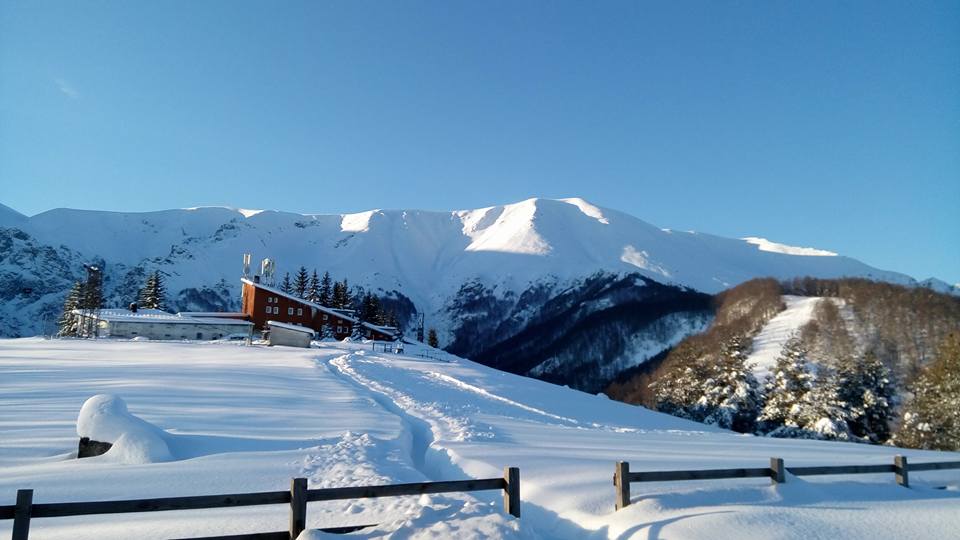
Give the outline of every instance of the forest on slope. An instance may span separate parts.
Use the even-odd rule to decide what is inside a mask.
[[[771,279],[752,280],[715,296],[716,319],[705,332],[689,337],[660,358],[612,382],[605,391],[611,398],[742,431],[784,436],[843,439],[879,443],[888,442],[921,447],[960,448],[956,413],[959,370],[947,368],[955,362],[960,321],[960,298],[923,287],[909,287],[857,278],[835,279],[801,278],[782,282]],[[808,322],[799,326],[784,348],[769,379],[759,381],[748,362],[754,339],[764,326],[785,308],[783,300],[785,294],[820,298]]]

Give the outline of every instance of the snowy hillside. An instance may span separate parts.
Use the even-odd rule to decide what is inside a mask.
[[[241,252],[278,259],[281,271],[293,270],[301,264],[330,270],[335,275],[352,275],[360,283],[402,291],[421,305],[437,310],[443,299],[472,278],[505,285],[515,290],[548,275],[564,279],[589,275],[599,270],[615,272],[633,271],[661,282],[677,284],[712,293],[755,276],[787,277],[806,274],[824,277],[855,275],[908,283],[909,277],[872,268],[858,261],[838,256],[821,256],[825,252],[769,248],[773,243],[723,238],[706,234],[663,230],[621,212],[599,208],[579,199],[530,199],[512,205],[441,213],[410,210],[377,210],[345,215],[304,215],[270,211],[257,212],[220,208],[202,208],[144,213],[120,213],[58,209],[27,218],[19,227],[45,244],[65,245],[83,254],[130,266],[159,258],[173,278],[172,289],[216,283],[219,279],[236,280]]]
[[[71,281],[82,277],[82,263],[95,263],[104,268],[107,307],[127,306],[148,274],[156,270],[165,276],[172,309],[186,311],[226,311],[238,309],[242,253],[252,253],[255,263],[265,257],[276,259],[280,276],[303,265],[378,293],[408,331],[418,312],[424,313],[427,326],[438,329],[441,345],[463,356],[588,389],[603,387],[616,372],[642,363],[709,322],[709,299],[696,293],[713,293],[757,276],[864,276],[901,283],[914,283],[908,276],[879,270],[855,260],[812,248],[795,248],[760,238],[732,239],[700,233],[665,230],[618,211],[598,207],[580,199],[531,199],[513,204],[462,211],[375,210],[345,215],[315,215],[210,207],[142,213],[124,213],[57,209],[27,218],[12,211],[0,211],[0,230],[0,335],[17,337],[52,331]],[[598,348],[589,337],[599,332],[613,337]],[[525,355],[504,357],[503,351],[525,350]]]
[[[747,365],[754,365],[754,372],[760,382],[767,379],[776,364],[777,359],[787,341],[792,337],[797,336],[800,331],[813,317],[816,306],[822,301],[833,301],[833,299],[826,299],[818,297],[805,297],[789,295],[783,295],[783,301],[786,308],[770,320],[752,340],[752,350],[747,359]]]
[[[897,486],[890,475],[791,478],[775,488],[763,479],[635,484],[632,506],[614,513],[611,477],[615,460],[630,460],[632,470],[764,466],[770,456],[784,457],[788,465],[889,463],[897,449],[856,444],[758,438],[729,433],[591,395],[498,371],[448,355],[441,361],[420,358],[412,345],[404,356],[372,352],[366,344],[330,344],[314,349],[247,347],[233,344],[46,340],[36,338],[0,341],[0,504],[12,504],[16,488],[31,487],[40,502],[204,494],[287,489],[291,477],[306,476],[314,487],[498,476],[506,464],[521,467],[522,519],[504,516],[497,492],[361,500],[309,505],[309,528],[378,523],[354,536],[362,538],[765,538],[949,538],[960,528],[960,471],[911,473],[911,490]],[[32,522],[31,533],[46,539],[125,537],[145,539],[285,530],[288,510],[278,505],[237,509],[39,519]],[[71,459],[77,444],[77,416],[85,399],[104,393],[124,398],[130,413],[157,427],[170,452],[160,460],[131,460],[113,451],[97,458]],[[912,462],[960,459],[959,455],[904,450]],[[10,535],[10,521],[2,521],[0,538]]]

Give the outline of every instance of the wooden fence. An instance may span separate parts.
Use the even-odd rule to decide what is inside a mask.
[[[910,464],[905,456],[896,455],[892,464],[789,467],[785,467],[782,458],[770,458],[770,467],[727,469],[630,472],[629,462],[616,462],[613,480],[616,498],[615,507],[617,511],[630,504],[630,483],[741,478],[770,478],[773,483],[785,483],[787,471],[794,476],[893,473],[898,484],[909,488],[909,472],[916,472],[949,469],[960,469],[960,461]]]
[[[282,504],[290,504],[289,531],[187,539],[183,540],[294,540],[305,529],[307,503],[322,501],[489,490],[503,490],[504,512],[520,518],[520,485],[519,468],[506,467],[502,478],[331,488],[308,489],[306,478],[292,478],[290,490],[269,492],[109,501],[33,504],[33,489],[18,490],[16,504],[11,506],[0,506],[0,520],[14,519],[12,540],[28,540],[31,519],[87,515],[203,509]],[[347,532],[357,528],[343,528],[338,531],[326,529],[331,532]]]

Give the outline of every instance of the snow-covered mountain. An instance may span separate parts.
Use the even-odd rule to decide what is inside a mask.
[[[166,276],[173,307],[183,310],[236,309],[242,253],[276,259],[280,276],[303,265],[386,295],[402,321],[410,321],[417,311],[425,313],[427,326],[439,329],[442,343],[473,357],[521,333],[533,321],[549,326],[541,308],[561,296],[578,310],[554,310],[554,321],[608,314],[628,297],[634,315],[656,297],[662,317],[678,311],[691,315],[631,324],[632,332],[647,329],[656,334],[633,336],[637,343],[616,345],[613,354],[633,354],[619,364],[642,363],[657,346],[704,325],[706,299],[691,300],[696,293],[714,293],[760,275],[784,278],[808,275],[822,277],[859,276],[906,284],[916,283],[906,275],[876,269],[859,261],[817,249],[786,246],[761,238],[732,239],[707,234],[662,229],[629,215],[576,199],[532,199],[502,206],[447,212],[408,210],[372,210],[355,214],[317,215],[211,207],[132,213],[55,209],[28,218],[3,206],[0,212],[0,276],[5,284],[0,290],[0,335],[14,336],[40,333],[44,319],[49,332],[69,283],[80,276],[83,262],[96,261],[104,266],[108,302],[122,306],[133,298],[147,271],[159,270]],[[520,363],[542,374],[569,352],[544,350]],[[653,293],[653,283],[664,285]]]

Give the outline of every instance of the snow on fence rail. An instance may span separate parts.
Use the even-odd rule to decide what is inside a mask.
[[[0,520],[14,519],[12,540],[28,540],[31,519],[87,515],[204,509],[279,504],[290,504],[290,531],[185,539],[181,540],[212,540],[216,539],[249,540],[294,540],[305,529],[307,503],[321,501],[490,490],[503,490],[505,512],[515,517],[520,518],[519,467],[506,467],[502,478],[413,483],[387,485],[308,489],[306,478],[292,478],[290,491],[281,491],[217,495],[176,497],[128,500],[33,504],[33,489],[18,490],[15,505],[0,506]],[[329,532],[348,532],[357,528],[324,529]]]
[[[785,467],[782,458],[770,458],[770,467],[754,468],[637,472],[630,471],[628,462],[616,462],[613,480],[616,498],[615,507],[617,511],[630,505],[630,482],[651,482],[720,479],[741,478],[770,478],[773,484],[786,482],[786,471],[795,476],[850,474],[894,473],[897,484],[909,488],[909,471],[915,472],[950,469],[960,469],[960,461],[908,464],[906,456],[896,455],[893,464],[881,465],[851,465],[827,466]]]

